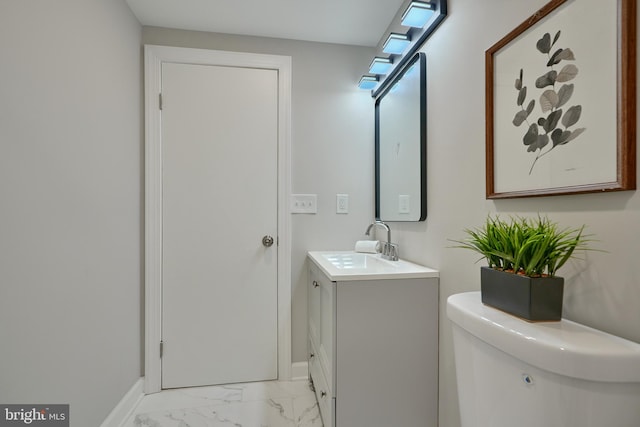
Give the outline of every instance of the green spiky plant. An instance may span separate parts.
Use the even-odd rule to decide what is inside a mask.
[[[466,239],[454,242],[459,243],[458,248],[469,249],[479,253],[486,259],[490,268],[516,273],[531,277],[554,277],[557,270],[563,266],[568,260],[575,256],[575,252],[589,250],[589,236],[584,234],[584,225],[579,228],[561,228],[547,218],[539,216],[535,219],[512,217],[509,222],[489,215],[484,225],[480,228],[464,230],[467,235]]]

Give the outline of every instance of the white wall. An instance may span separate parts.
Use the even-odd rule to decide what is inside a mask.
[[[306,360],[306,284],[305,257],[308,250],[348,250],[353,248],[356,240],[360,239],[373,216],[373,102],[369,92],[357,88],[358,79],[366,71],[374,52],[371,48],[177,30],[152,27],[143,27],[143,43],[151,44],[285,55],[292,56],[292,193],[312,193],[318,195],[318,213],[314,215],[292,215],[292,358],[294,362]],[[339,192],[349,194],[349,214],[335,214],[336,196]]]
[[[26,0],[0,2],[0,198],[0,402],[25,404],[70,403],[72,427],[97,426],[141,375],[141,229],[142,123],[140,26],[122,0]]]
[[[459,427],[454,364],[450,322],[444,312],[447,297],[452,294],[479,289],[479,271],[481,263],[474,264],[478,257],[471,252],[448,248],[452,243],[447,240],[463,238],[462,228],[480,226],[489,212],[535,216],[539,212],[566,226],[588,225],[588,231],[597,235],[597,246],[609,253],[590,252],[586,256],[586,261],[572,263],[559,271],[566,278],[564,316],[640,343],[640,276],[636,267],[640,250],[640,195],[634,191],[614,193],[491,201],[485,199],[485,177],[484,52],[548,1],[546,0],[507,1],[501,0],[449,0],[449,15],[422,49],[427,54],[428,70],[428,218],[424,224],[390,224],[403,256],[441,270],[440,426]]]

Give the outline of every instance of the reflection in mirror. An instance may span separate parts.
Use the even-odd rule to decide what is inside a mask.
[[[426,219],[426,59],[425,53],[419,52],[410,60],[381,93],[375,102],[376,188],[376,218],[385,221],[422,221]]]

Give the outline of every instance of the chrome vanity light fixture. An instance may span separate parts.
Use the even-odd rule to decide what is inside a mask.
[[[393,33],[392,31],[389,35],[383,46],[382,50],[384,53],[400,55],[408,48],[411,43],[411,39],[409,35],[405,34]]]
[[[424,27],[434,14],[435,10],[435,5],[429,2],[412,1],[404,13],[401,19],[401,24],[404,26],[420,28]]]
[[[372,89],[378,84],[378,78],[379,77],[375,76],[364,75],[360,80],[358,87],[361,89],[371,90]]]
[[[370,64],[369,73],[374,74],[387,74],[392,66],[393,62],[391,58],[386,58],[375,56]]]

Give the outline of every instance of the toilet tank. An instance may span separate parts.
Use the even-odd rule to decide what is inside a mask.
[[[458,391],[462,427],[640,427],[640,344],[564,319],[558,322],[530,323],[482,304],[479,291],[449,296],[447,303],[447,315],[452,322]]]

